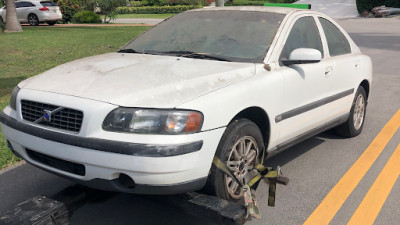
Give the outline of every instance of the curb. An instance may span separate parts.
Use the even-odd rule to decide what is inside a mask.
[[[11,166],[5,168],[1,170],[0,171],[0,175],[1,175],[16,168],[26,164],[26,162],[27,161],[23,160],[19,162],[18,163]]]

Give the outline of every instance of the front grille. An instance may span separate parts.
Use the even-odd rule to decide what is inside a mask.
[[[74,109],[66,108],[54,105],[37,102],[32,101],[22,100],[21,103],[21,107],[23,119],[32,122],[45,126],[47,126],[59,129],[78,133],[81,128],[83,117],[83,113],[80,111]],[[51,112],[52,112],[49,120],[47,122],[44,118],[45,110]]]
[[[85,166],[81,164],[71,162],[63,160],[46,155],[33,151],[29,149],[25,149],[29,157],[33,160],[48,166],[67,172],[83,176],[85,175]]]

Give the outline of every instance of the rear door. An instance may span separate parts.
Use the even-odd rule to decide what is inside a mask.
[[[353,54],[351,48],[350,43],[342,32],[334,23],[327,19],[322,17],[318,17],[318,20],[322,28],[324,35],[321,37],[325,38],[328,46],[327,53],[328,55],[325,60],[329,67],[329,73],[326,74],[326,78],[329,79],[331,96],[336,96],[336,99],[330,105],[329,112],[330,110],[328,121],[334,120],[347,114],[350,110],[353,101],[353,97],[356,91],[355,88],[360,84],[355,84],[359,78],[357,77],[360,61],[359,57]]]

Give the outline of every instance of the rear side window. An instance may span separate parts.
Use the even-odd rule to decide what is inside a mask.
[[[58,6],[56,4],[50,1],[43,1],[41,2],[40,2],[44,7],[51,6]]]
[[[335,56],[347,54],[351,53],[351,50],[350,45],[347,39],[343,34],[334,24],[329,21],[325,19],[320,17],[319,19],[323,28],[328,44],[329,52],[331,56]]]
[[[307,17],[303,17],[297,20],[290,31],[289,35],[282,52],[280,58],[282,60],[288,59],[291,52],[298,48],[310,48],[315,49],[320,51],[323,57],[323,48],[321,39],[318,28],[315,21],[313,17],[309,16]]]
[[[15,2],[16,8],[20,8],[29,7],[36,6],[30,2],[18,1]]]

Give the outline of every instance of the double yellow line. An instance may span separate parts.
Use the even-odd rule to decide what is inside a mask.
[[[364,152],[328,194],[305,222],[304,225],[320,225],[329,224],[332,219],[355,188],[381,153],[387,144],[396,132],[400,126],[400,109],[384,127]],[[379,175],[352,217],[349,222],[350,225],[359,224],[365,225],[369,224],[373,224],[377,216],[393,186],[400,174],[400,145],[399,145]]]

